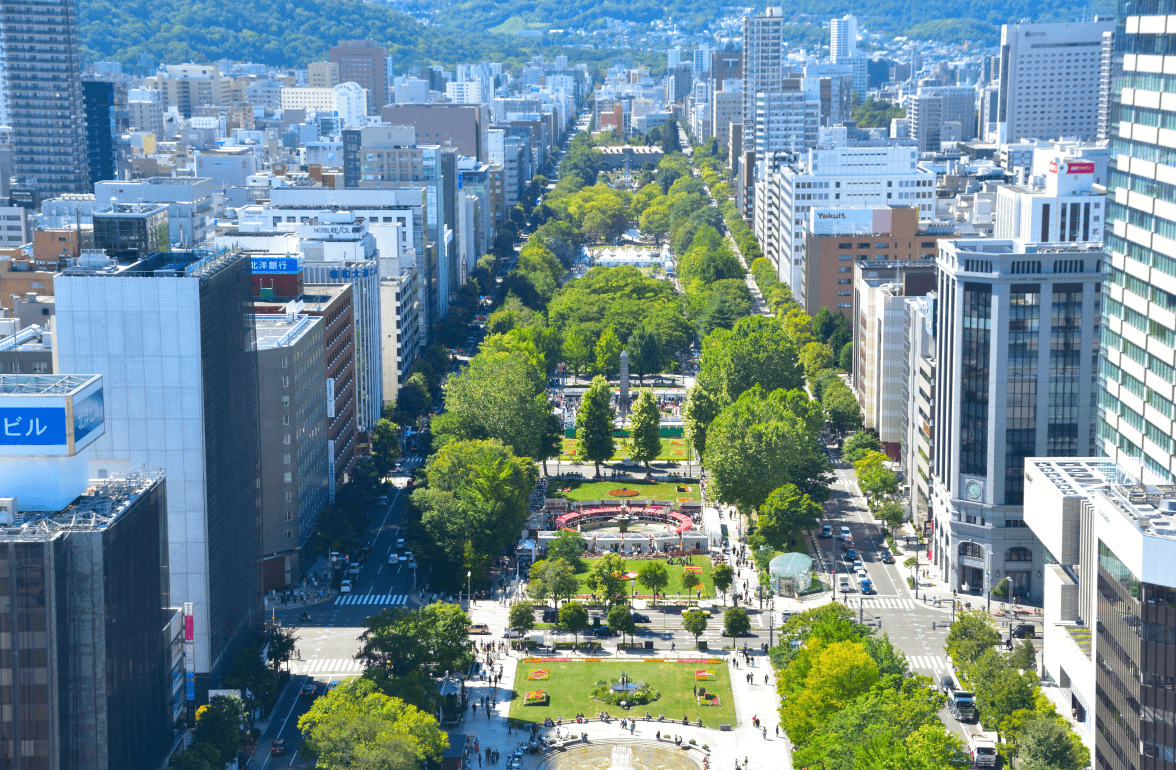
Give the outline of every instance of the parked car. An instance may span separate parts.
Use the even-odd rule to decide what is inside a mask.
[[[318,686],[312,682],[308,682],[301,687],[300,694],[300,698],[307,699],[311,699],[317,696],[318,692]]]
[[[286,744],[284,738],[277,738],[271,743],[270,756],[286,756]]]
[[[819,537],[822,539],[832,539],[832,529],[831,525],[824,525],[820,533]]]
[[[340,588],[340,593],[351,593],[352,589],[352,582],[349,578],[342,581]]]
[[[483,623],[471,624],[469,633],[472,635],[487,635],[491,633],[488,625]]]

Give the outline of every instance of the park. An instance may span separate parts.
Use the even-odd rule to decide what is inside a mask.
[[[519,664],[511,697],[509,717],[519,724],[542,724],[546,718],[573,722],[578,714],[595,720],[602,711],[617,719],[629,717],[643,719],[647,711],[655,721],[662,714],[667,722],[665,732],[673,732],[672,721],[680,725],[684,716],[692,726],[701,718],[704,727],[717,729],[720,725],[736,723],[727,661],[709,658],[606,660],[595,658],[527,658]],[[656,695],[646,704],[620,707],[618,697],[594,698],[594,688],[599,695],[598,682],[607,682],[610,692],[620,693],[623,675],[624,686],[637,687],[644,683]],[[527,704],[527,695],[541,691],[546,695]],[[699,698],[698,690],[704,690],[707,695]]]

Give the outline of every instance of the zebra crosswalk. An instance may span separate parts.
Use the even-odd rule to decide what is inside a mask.
[[[397,595],[352,594],[338,596],[333,604],[340,605],[355,605],[359,604],[370,605],[397,605],[407,603],[408,595]]]
[[[331,674],[362,674],[364,666],[361,661],[349,658],[343,659],[314,659],[302,661],[293,661],[291,665],[292,675]]]
[[[935,672],[950,672],[952,669],[950,662],[946,657],[940,656],[908,656],[908,661],[912,669]]]
[[[866,609],[875,608],[904,609],[914,609],[914,605],[912,601],[904,599],[865,597],[866,604],[865,605]]]

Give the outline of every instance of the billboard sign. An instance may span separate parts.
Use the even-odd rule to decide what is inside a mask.
[[[259,257],[251,259],[251,270],[254,275],[263,274],[297,274],[303,266],[301,257]]]
[[[101,376],[44,375],[29,379],[19,391],[0,394],[0,456],[73,456],[104,434],[104,401]]]
[[[1096,171],[1095,163],[1086,161],[1069,161],[1063,163],[1062,172],[1068,174],[1092,174]],[[1057,160],[1050,161],[1049,169],[1050,173],[1059,174],[1059,164]]]
[[[891,227],[891,213],[889,209],[812,209],[809,221],[809,233],[813,235],[856,235],[889,234]]]

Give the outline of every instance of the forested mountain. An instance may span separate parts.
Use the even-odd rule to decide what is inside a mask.
[[[524,30],[595,30],[607,28],[610,20],[640,23],[669,19],[686,31],[710,30],[715,19],[733,12],[720,0],[573,0],[401,0],[406,10],[430,23],[424,24],[384,3],[349,0],[80,0],[84,45],[88,59],[112,59],[135,65],[145,53],[162,62],[205,61],[226,58],[297,67],[324,57],[329,46],[339,39],[373,39],[386,44],[399,72],[406,66],[485,60],[523,60],[536,53],[567,53],[577,61],[605,61],[611,52],[605,49],[566,49],[552,36],[524,37],[514,34]],[[813,46],[827,40],[827,32],[818,25],[829,18],[855,12],[866,29],[957,42],[968,40],[989,44],[997,40],[1000,24],[1027,18],[1042,21],[1072,20],[1076,12],[1113,13],[1113,0],[1100,0],[1080,8],[1061,0],[876,0],[864,5],[858,0],[770,0],[783,3],[785,16],[796,22],[788,34],[795,44]]]

